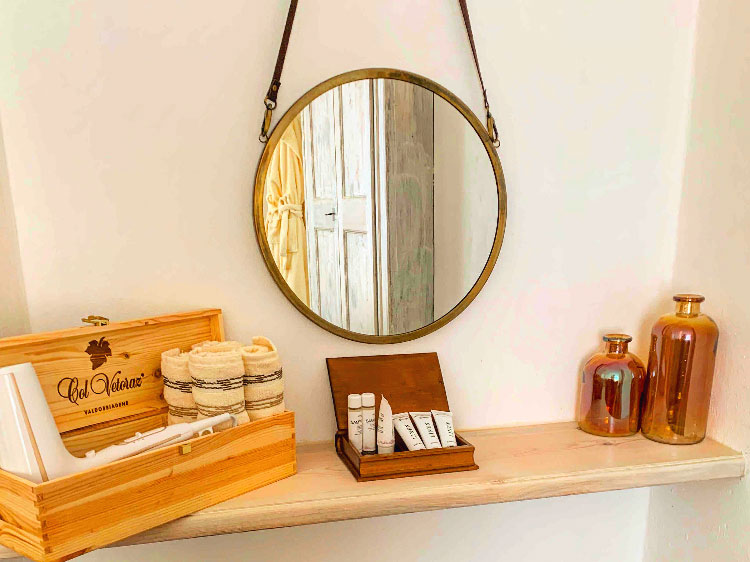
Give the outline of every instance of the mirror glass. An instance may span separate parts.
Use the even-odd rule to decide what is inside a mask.
[[[275,144],[263,177],[259,177],[256,189],[263,188],[263,234],[280,277],[311,312],[338,327],[362,335],[393,335],[419,330],[447,314],[465,298],[479,278],[488,261],[498,229],[500,211],[498,182],[486,147],[474,127],[455,106],[426,87],[398,79],[376,78],[352,81],[329,89],[315,98],[294,115]]]

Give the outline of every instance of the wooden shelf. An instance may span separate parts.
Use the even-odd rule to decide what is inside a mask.
[[[603,438],[589,435],[577,429],[573,422],[462,432],[476,447],[476,460],[480,470],[420,477],[357,483],[337,456],[332,443],[302,444],[298,450],[298,474],[294,476],[127,539],[117,545],[147,543],[255,530],[458,507],[722,478],[739,477],[744,474],[745,462],[742,454],[709,439],[693,446],[672,446],[655,443],[640,436],[625,438]],[[1,549],[0,558],[14,557],[8,549]]]

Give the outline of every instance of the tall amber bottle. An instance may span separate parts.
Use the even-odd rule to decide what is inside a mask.
[[[603,337],[606,347],[604,353],[598,353],[591,357],[584,367],[582,375],[578,416],[579,427],[586,432],[603,436],[623,436],[632,435],[638,432],[641,397],[645,375],[645,370],[641,361],[634,355],[628,352],[628,344],[633,338],[624,334],[608,334]]]
[[[673,296],[676,303],[676,313],[660,317],[652,329],[642,421],[643,434],[650,439],[669,444],[693,444],[702,441],[705,437],[719,332],[716,324],[711,318],[700,312],[700,303],[704,301],[704,296],[692,294],[680,294]]]

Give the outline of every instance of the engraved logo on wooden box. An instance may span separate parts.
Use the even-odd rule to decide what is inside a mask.
[[[141,387],[145,377],[145,373],[132,377],[123,376],[122,370],[118,370],[112,374],[101,371],[93,375],[90,379],[86,378],[82,379],[76,376],[65,377],[59,380],[57,386],[57,392],[59,396],[66,399],[71,403],[77,405],[82,401],[92,397],[105,395],[110,398],[116,393]],[[103,366],[113,354],[109,343],[104,336],[97,340],[90,340],[84,353],[88,354],[94,371]],[[128,405],[127,401],[93,408],[84,411],[86,415]]]

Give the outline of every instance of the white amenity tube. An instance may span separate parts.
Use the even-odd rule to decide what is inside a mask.
[[[435,448],[441,448],[441,443],[434,425],[432,421],[432,416],[430,412],[410,412],[410,414],[426,448],[430,449]]]
[[[348,394],[348,438],[352,446],[361,454],[363,451],[363,426],[362,403],[362,398],[360,394]]]
[[[443,447],[452,447],[457,446],[457,443],[453,426],[452,414],[451,412],[432,410],[431,412],[434,418],[440,439]]]
[[[378,454],[386,454],[393,453],[395,448],[395,439],[391,405],[381,394],[381,403],[379,412],[377,434],[377,450]]]
[[[362,393],[362,411],[363,429],[362,433],[363,437],[363,454],[375,454],[377,450],[376,447],[376,427],[375,404],[375,397],[373,393]]]
[[[408,413],[393,414],[393,422],[396,430],[404,442],[409,451],[421,450],[426,448],[413,424],[412,423]]]

